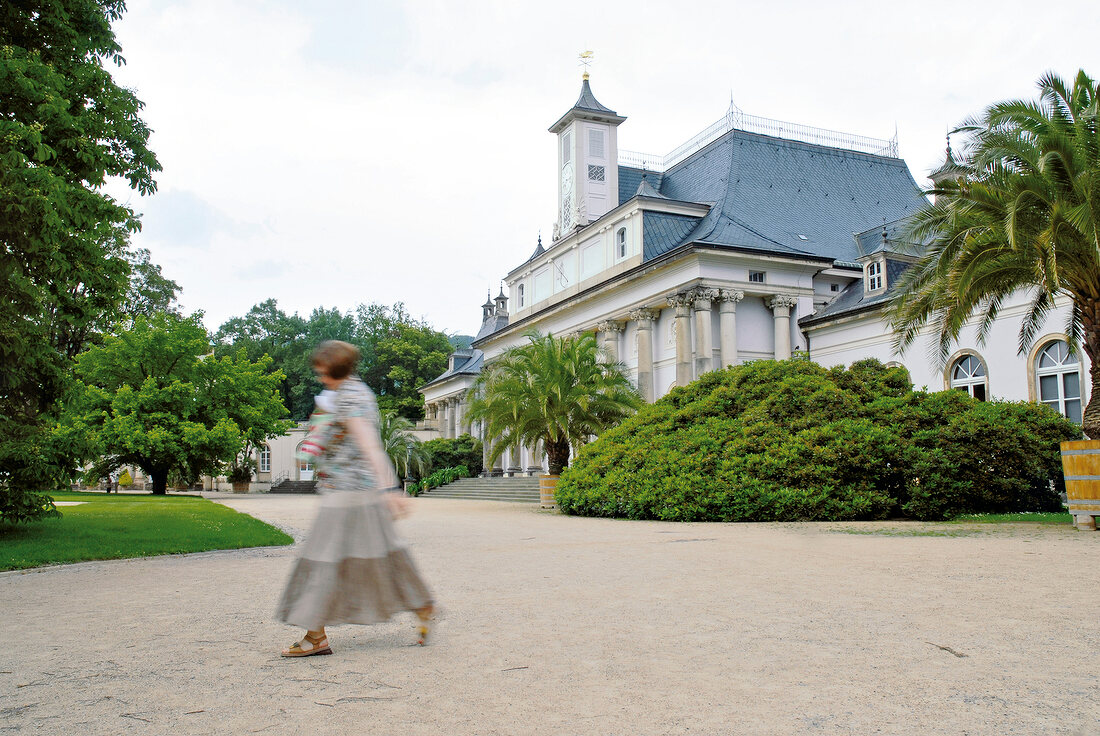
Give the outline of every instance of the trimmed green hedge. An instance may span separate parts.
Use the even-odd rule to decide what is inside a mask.
[[[446,468],[433,473],[417,483],[412,484],[408,489],[408,493],[413,496],[417,496],[421,493],[454,481],[459,478],[463,478],[470,477],[470,473],[466,466],[455,466],[457,467]]]
[[[454,439],[440,438],[423,442],[422,447],[430,455],[430,463],[425,473],[429,475],[437,471],[451,467],[466,466],[473,475],[481,474],[483,467],[483,446],[481,441],[466,432]]]
[[[556,497],[562,512],[581,515],[689,521],[768,521],[880,519],[901,514],[916,519],[946,519],[958,514],[1061,510],[1059,493],[1063,488],[1058,442],[1081,437],[1080,429],[1045,406],[1023,402],[980,402],[959,391],[932,393],[913,390],[907,371],[867,359],[846,368],[826,369],[802,358],[785,361],[759,361],[716,371],[646,407],[582,449],[557,486]]]

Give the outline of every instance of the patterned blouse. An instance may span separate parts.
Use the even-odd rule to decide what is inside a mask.
[[[335,399],[335,418],[332,424],[323,457],[318,464],[319,483],[317,488],[318,492],[341,490],[378,490],[377,473],[347,430],[347,419],[363,416],[370,432],[378,433],[379,413],[374,393],[356,376],[351,375],[337,387]]]

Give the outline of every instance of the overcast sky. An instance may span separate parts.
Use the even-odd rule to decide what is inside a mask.
[[[604,2],[283,0],[128,0],[129,11],[114,28],[128,63],[115,76],[146,102],[145,120],[155,131],[150,143],[164,168],[151,199],[119,190],[143,216],[144,230],[133,238],[182,286],[185,309],[203,309],[210,329],[271,297],[287,312],[403,301],[412,314],[449,333],[476,334],[486,291],[532,253],[540,230],[549,244],[556,208],[555,137],[545,130],[576,101],[581,81],[578,53],[592,48],[591,86],[600,102],[629,118],[619,129],[619,148],[663,155],[724,115],[731,99],[748,114],[880,138],[899,137],[901,153],[919,184],[942,159],[945,130],[996,100],[1034,96],[1036,79],[1048,69],[1070,78],[1079,68],[1100,76],[1100,5],[1093,0],[1049,3],[998,2]]]

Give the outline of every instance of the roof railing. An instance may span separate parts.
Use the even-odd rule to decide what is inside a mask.
[[[689,140],[664,156],[660,156],[626,150],[619,150],[618,164],[660,172],[665,171],[734,129],[880,156],[898,158],[898,141],[896,133],[891,139],[880,139],[749,115],[732,103],[724,116]]]

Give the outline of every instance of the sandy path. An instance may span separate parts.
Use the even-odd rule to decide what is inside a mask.
[[[289,547],[74,565],[0,576],[0,733],[104,734],[1100,734],[1100,591],[1097,584],[1100,535],[1066,528],[950,528],[953,536],[879,536],[846,532],[944,529],[884,524],[668,524],[568,518],[521,505],[436,499],[416,501],[417,514],[400,524],[446,611],[431,647],[414,648],[411,616],[377,627],[334,627],[335,656],[285,661],[276,655],[298,632],[272,621],[272,611],[294,556]],[[315,497],[237,496],[223,502],[302,534],[312,517]]]

